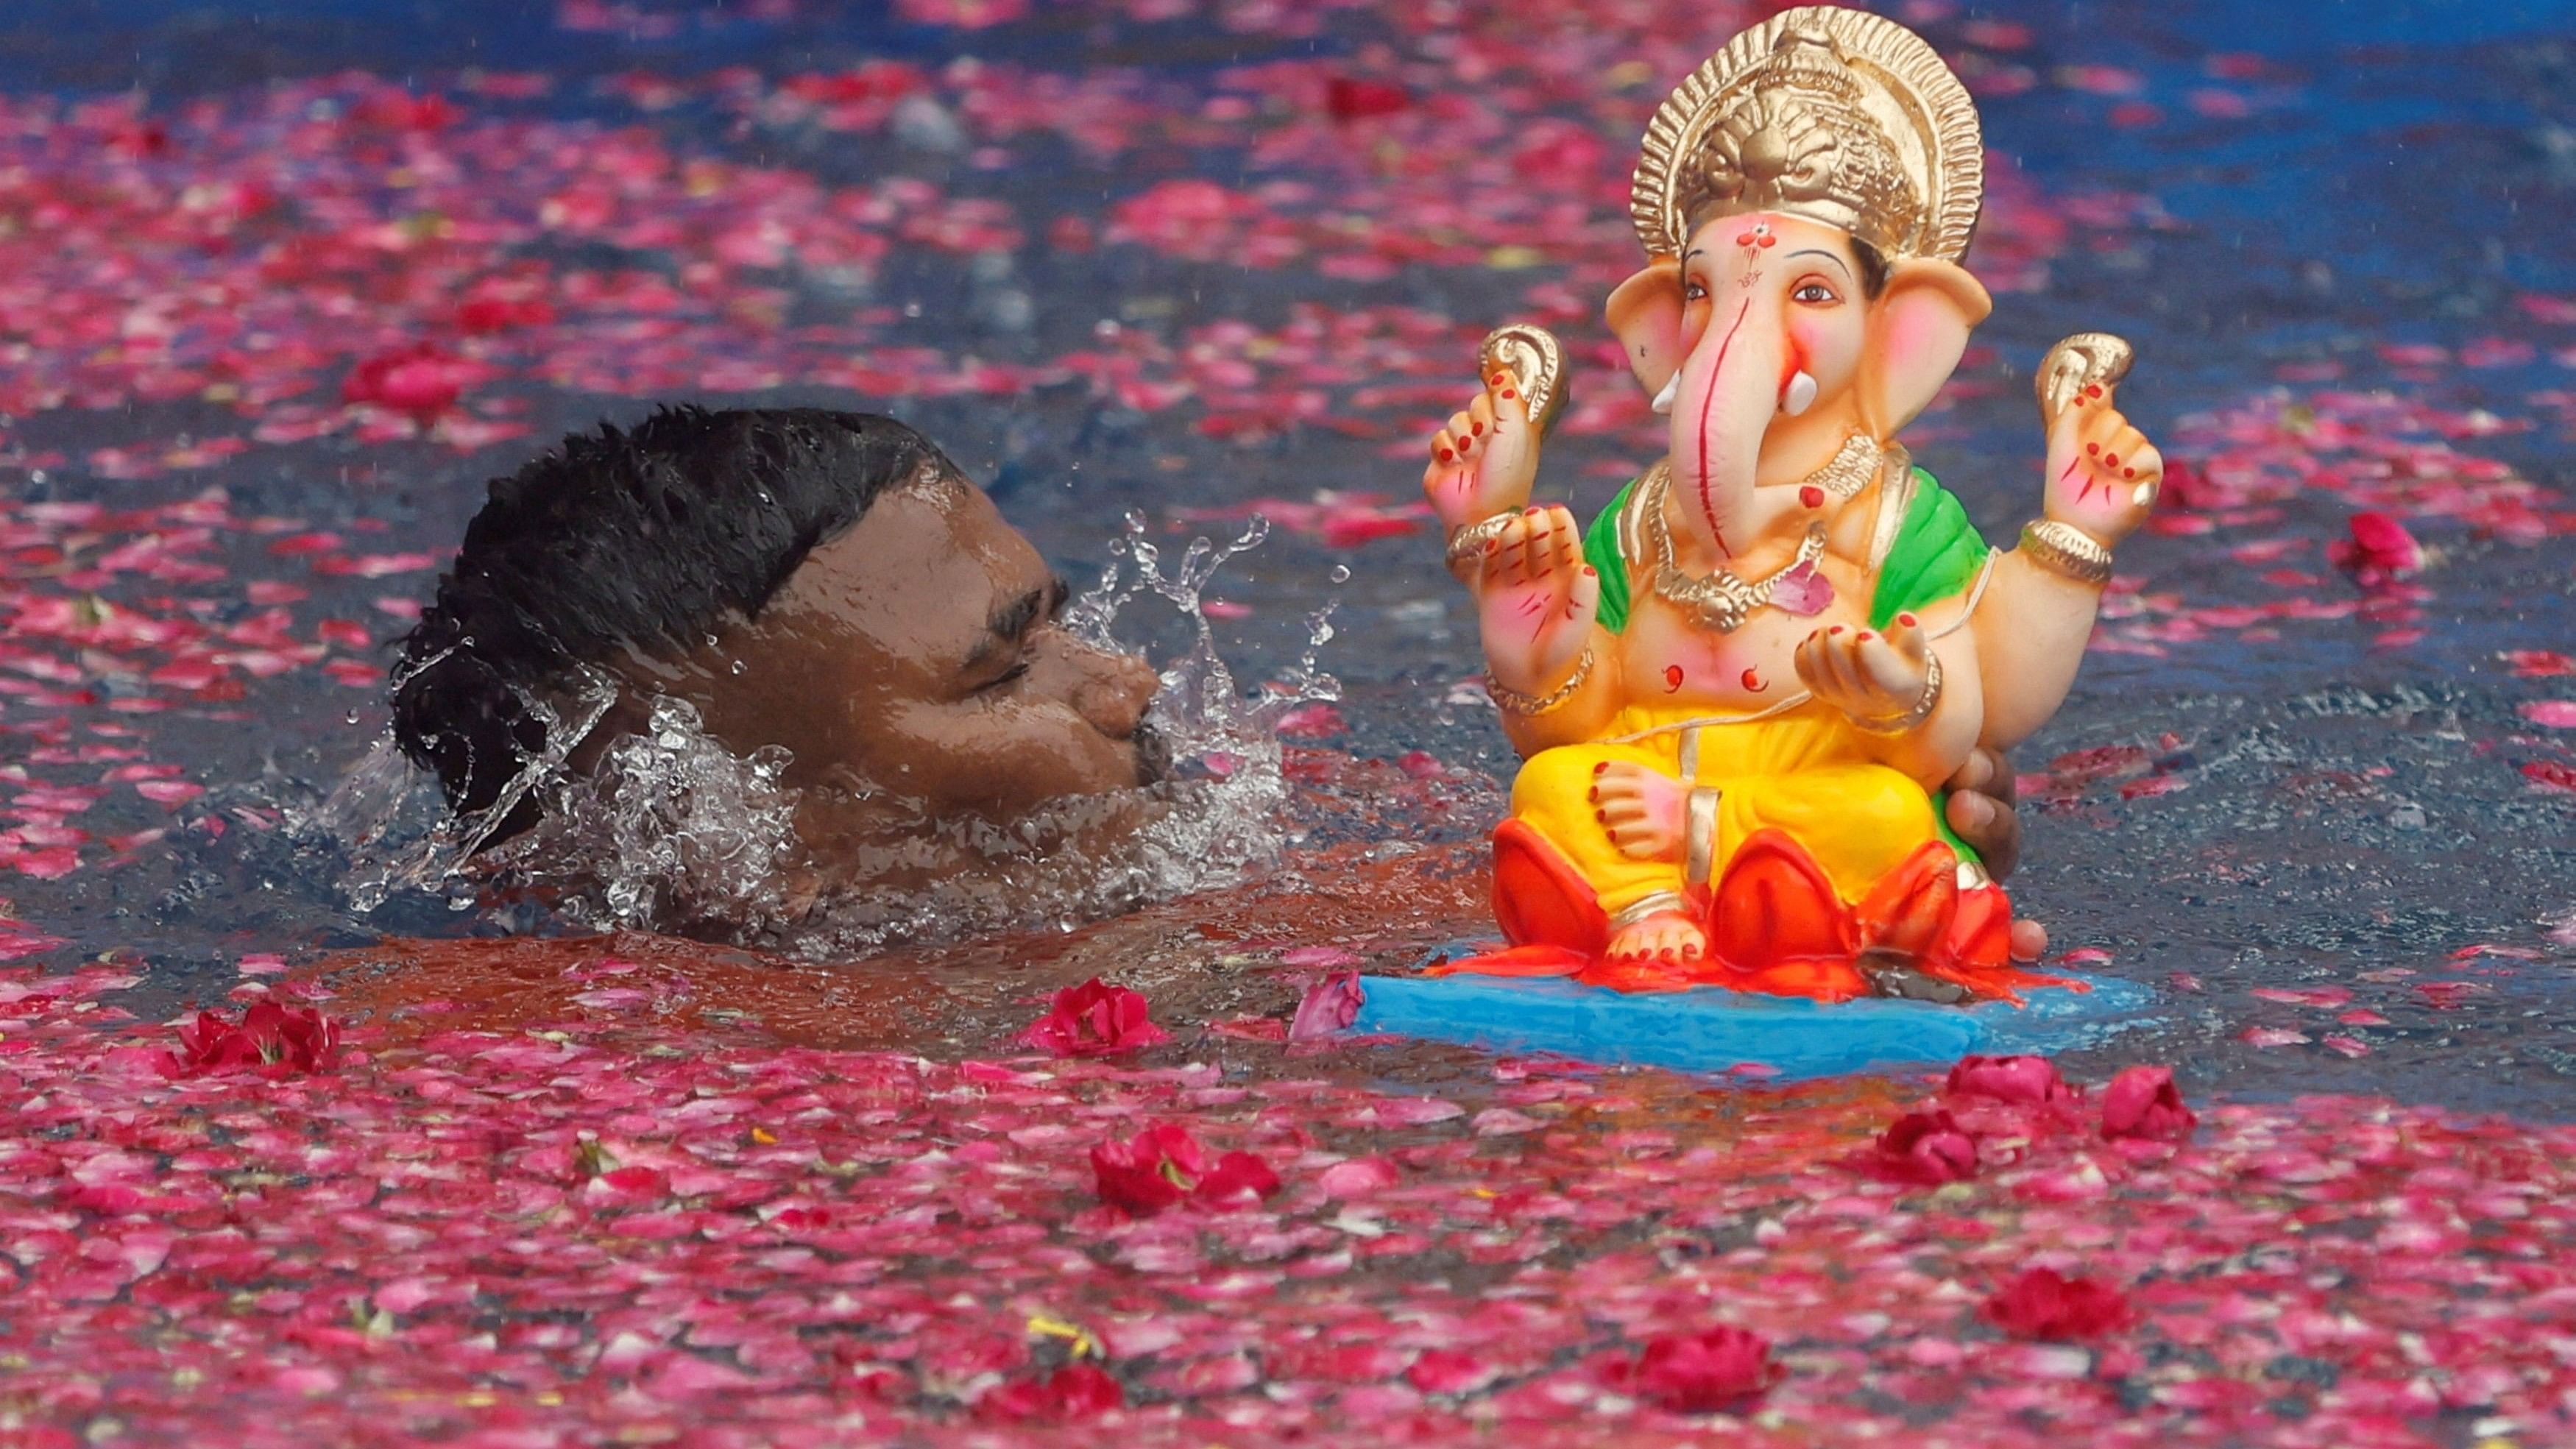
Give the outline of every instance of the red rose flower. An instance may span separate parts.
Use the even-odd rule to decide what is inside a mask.
[[[163,1054],[162,1071],[171,1077],[196,1076],[248,1067],[271,1079],[301,1072],[324,1072],[337,1063],[338,1027],[313,1008],[286,1008],[268,1000],[251,1005],[240,1023],[229,1022],[210,1012],[200,1012],[193,1024],[180,1027],[181,1052]]]
[[[1201,1206],[1222,1210],[1249,1206],[1279,1190],[1280,1180],[1267,1164],[1249,1152],[1227,1152],[1210,1163],[1202,1146],[1181,1126],[1164,1124],[1151,1126],[1126,1143],[1113,1139],[1096,1145],[1090,1154],[1101,1199],[1137,1215],[1151,1215],[1186,1199]]]
[[[1236,1151],[1223,1154],[1192,1190],[1191,1199],[1200,1205],[1220,1210],[1248,1207],[1277,1192],[1281,1186],[1280,1179],[1265,1161],[1251,1153]]]
[[[1960,1060],[1950,1072],[1944,1090],[1955,1096],[1980,1096],[2012,1103],[2046,1105],[2074,1095],[2048,1058],[2032,1055],[1993,1057],[1971,1055]]]
[[[1633,1362],[1618,1364],[1611,1375],[1614,1386],[1675,1413],[1710,1413],[1742,1408],[1776,1382],[1783,1370],[1770,1360],[1770,1343],[1761,1336],[1741,1328],[1721,1325],[1693,1334],[1659,1336],[1647,1342]]]
[[[983,1414],[1008,1420],[1064,1422],[1088,1419],[1126,1406],[1123,1388],[1109,1373],[1089,1363],[1072,1363],[1042,1381],[1024,1381],[1001,1386],[985,1396],[976,1406]]]
[[[431,344],[425,343],[370,357],[358,362],[343,383],[343,402],[373,404],[411,417],[424,428],[456,404],[464,390],[483,381],[489,371],[484,365],[443,353]]]
[[[1093,979],[1055,993],[1050,1011],[1022,1031],[1019,1042],[1059,1057],[1095,1056],[1141,1049],[1171,1041],[1170,1034],[1150,1021],[1148,1000],[1140,993]]]
[[[1979,1164],[1976,1144],[1947,1111],[1909,1113],[1890,1126],[1877,1141],[1868,1165],[1881,1175],[1892,1180],[1923,1185],[1938,1185],[1974,1175]]]
[[[1403,86],[1383,82],[1340,76],[1328,80],[1326,101],[1328,111],[1335,120],[1345,121],[1396,114],[1408,109],[1413,102],[1409,93]]]
[[[2107,1139],[2136,1138],[2175,1141],[2188,1136],[2198,1120],[2184,1103],[2173,1081],[2172,1068],[2161,1066],[2133,1066],[2118,1073],[2103,1094],[2102,1136]]]
[[[2420,571],[2425,561],[2421,546],[2399,520],[2387,514],[2372,510],[2353,514],[2349,519],[2350,541],[2333,543],[2328,552],[2335,563],[2353,572],[2360,581],[2368,585]]]
[[[2117,1289],[2085,1277],[2068,1278],[2044,1267],[2024,1271],[1986,1301],[1981,1310],[1984,1316],[2008,1333],[2018,1337],[2044,1339],[2082,1339],[2095,1337],[2125,1325],[2131,1317],[2131,1306]]]
[[[2165,457],[2163,475],[2158,492],[2158,500],[2171,510],[2208,510],[2225,507],[2227,502],[2222,490],[2210,481],[2198,466],[2182,459]]]

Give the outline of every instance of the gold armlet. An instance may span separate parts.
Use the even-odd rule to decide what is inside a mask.
[[[2113,556],[2110,550],[2073,525],[2053,520],[2034,520],[2026,524],[2020,536],[2019,552],[2037,566],[2076,582],[2094,586],[2106,584],[2113,572]]]
[[[1579,658],[1571,675],[1559,686],[1543,696],[1534,696],[1509,689],[1488,673],[1486,680],[1488,690],[1495,703],[1504,713],[1524,717],[1542,715],[1562,706],[1574,697],[1588,680],[1595,661],[1594,651],[1588,646]]]
[[[1478,562],[1489,544],[1502,533],[1520,513],[1506,512],[1461,527],[1451,534],[1446,549],[1446,563],[1450,572],[1462,582],[1469,581]]]
[[[1927,657],[1927,675],[1921,694],[1912,707],[1898,714],[1872,719],[1860,719],[1853,721],[1857,727],[1877,734],[1896,735],[1908,732],[1922,725],[1937,709],[1943,686],[1943,674],[1939,655],[1930,653]]]

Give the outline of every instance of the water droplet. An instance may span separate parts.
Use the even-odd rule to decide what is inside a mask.
[[[736,676],[741,676],[747,672],[747,662],[738,658],[730,662],[730,673]]]
[[[1346,565],[1336,564],[1328,571],[1328,579],[1335,584],[1346,583],[1352,576],[1350,568]]]

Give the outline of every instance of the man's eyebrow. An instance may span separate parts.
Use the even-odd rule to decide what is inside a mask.
[[[1069,586],[1060,575],[1051,577],[1044,586],[1027,590],[996,609],[988,620],[986,633],[966,659],[965,667],[971,671],[988,664],[1005,649],[1015,646],[1037,623],[1054,617],[1061,609],[1069,594]]]
[[[1816,248],[1798,250],[1787,255],[1791,258],[1812,255],[1822,257],[1834,263],[1849,278],[1851,274],[1850,269],[1841,259],[1828,250]]]

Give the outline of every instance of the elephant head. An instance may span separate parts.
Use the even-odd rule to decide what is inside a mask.
[[[1714,557],[1729,558],[1766,536],[1803,503],[1795,486],[1856,433],[1884,442],[1925,408],[1958,364],[1971,329],[1990,312],[1991,300],[1982,285],[1953,262],[1920,256],[1889,262],[1845,231],[1794,215],[1760,212],[1717,217],[1696,227],[1680,257],[1659,256],[1615,290],[1606,307],[1608,324],[1622,340],[1635,375],[1669,419],[1672,487],[1688,529]]]

